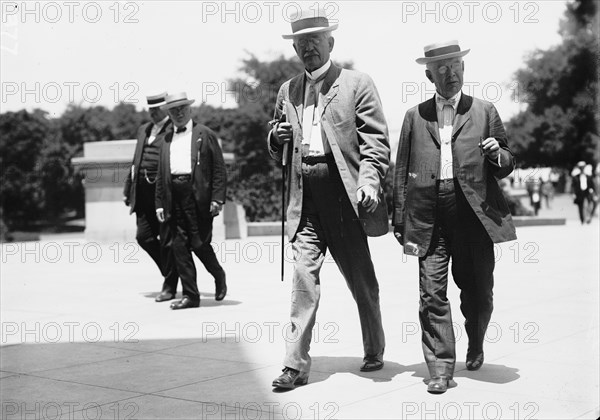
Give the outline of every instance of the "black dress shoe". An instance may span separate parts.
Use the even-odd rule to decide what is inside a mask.
[[[175,294],[174,294],[167,292],[162,292],[155,298],[155,302],[161,302],[171,300],[175,298]]]
[[[183,297],[180,301],[174,302],[170,305],[170,308],[174,310],[181,309],[192,308],[196,308],[200,306],[200,301],[198,300],[194,300],[186,296],[187,297]]]
[[[456,383],[451,379],[450,379],[445,376],[441,376],[439,377],[431,378],[430,382],[429,380],[427,391],[433,394],[441,394],[446,392],[448,388],[452,388],[456,386]]]
[[[225,275],[223,275],[222,279],[217,280],[216,278],[215,281],[215,299],[216,301],[220,301],[224,299],[226,295],[227,291],[227,287],[225,277]]]
[[[368,355],[363,359],[363,363],[361,367],[360,366],[360,371],[364,372],[368,372],[375,371],[382,369],[384,365],[384,363],[380,358],[379,356],[372,356]]]
[[[467,355],[466,364],[467,370],[471,371],[475,371],[479,369],[480,369],[483,364],[484,360],[484,356],[483,352],[473,356]]]
[[[307,384],[308,380],[308,376],[302,375],[298,370],[286,367],[285,367],[282,374],[277,378],[273,381],[272,386],[277,388],[292,389],[299,385],[303,385]]]

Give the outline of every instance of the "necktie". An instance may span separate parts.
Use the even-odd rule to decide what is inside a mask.
[[[453,106],[449,105],[444,105],[443,108],[443,123],[444,127],[453,125],[454,114],[454,110]]]
[[[302,144],[307,146],[313,153],[322,154],[324,153],[321,134],[318,126],[318,109],[317,105],[318,101],[318,95],[316,91],[315,81],[308,81],[305,88],[308,89],[307,97],[303,113],[303,139]]]
[[[181,133],[186,131],[187,127],[185,126],[181,127],[179,127],[176,129],[176,133]]]
[[[456,103],[456,98],[447,99],[436,93],[436,103],[442,105],[442,115],[443,117],[441,125],[445,127],[453,124],[453,121],[455,113],[454,106]]]
[[[447,99],[438,94],[436,94],[436,102],[445,106],[446,105],[452,106],[453,107],[456,103],[456,99],[454,98]]]

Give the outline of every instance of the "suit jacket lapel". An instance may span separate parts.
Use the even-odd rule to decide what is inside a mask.
[[[153,123],[149,122],[146,126],[142,133],[143,138],[138,138],[137,140],[134,159],[134,164],[139,165],[140,164],[143,151],[146,142],[152,129]],[[135,168],[136,171],[139,168]]]
[[[461,99],[458,105],[455,119],[453,125],[452,141],[454,142],[456,139],[458,134],[467,121],[470,119],[470,110],[473,100],[472,96],[465,95],[464,92],[461,96]]]
[[[323,84],[319,93],[319,103],[322,104],[321,109],[321,113],[319,116],[320,119],[324,114],[327,107],[336,96],[338,94],[339,84],[339,76],[341,72],[341,68],[337,67],[332,63],[324,79]]]
[[[166,132],[164,139],[164,143],[161,145],[162,149],[161,152],[160,157],[162,161],[161,165],[163,166],[164,170],[164,177],[166,181],[167,186],[169,186],[169,190],[170,192],[171,179],[170,156],[170,148],[174,131],[174,126],[171,126]]]
[[[193,123],[192,133],[191,140],[191,172],[193,176],[195,170],[199,163],[200,151],[200,145],[202,141],[201,131],[199,126],[194,122]]]
[[[435,100],[435,96],[429,100],[420,104],[419,107],[419,113],[421,117],[425,120],[425,124],[426,128],[430,134],[432,139],[436,145],[437,148],[440,148],[439,128],[437,118],[437,113]]]
[[[303,104],[304,100],[304,92],[303,88],[304,82],[304,74],[302,73],[293,78],[290,82],[289,93],[289,99],[293,108],[295,109],[298,122],[302,129]]]

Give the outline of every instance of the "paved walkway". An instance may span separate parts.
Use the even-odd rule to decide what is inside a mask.
[[[440,396],[428,395],[424,381],[427,376],[420,345],[416,259],[405,257],[391,235],[370,241],[381,286],[382,311],[387,340],[384,370],[372,373],[359,373],[362,350],[357,310],[333,261],[326,263],[322,273],[322,297],[312,349],[313,368],[308,385],[289,392],[273,392],[270,381],[280,373],[289,305],[289,282],[292,266],[288,262],[286,282],[279,280],[279,250],[276,237],[262,237],[216,244],[228,275],[229,293],[225,301],[215,303],[213,283],[201,268],[198,275],[202,298],[201,308],[172,312],[166,303],[153,302],[161,282],[149,258],[133,244],[92,245],[72,236],[34,243],[3,244],[1,259],[1,341],[0,388],[3,419],[62,419],[197,418],[222,419],[323,418],[508,418],[595,418],[599,417],[599,222],[581,226],[576,220],[576,210],[568,197],[557,197],[553,214],[569,217],[565,226],[519,228],[517,241],[498,246],[494,312],[486,343],[486,361],[480,372],[465,371],[466,342],[455,285],[450,286],[450,298],[453,303],[459,360],[456,373],[457,387]]]

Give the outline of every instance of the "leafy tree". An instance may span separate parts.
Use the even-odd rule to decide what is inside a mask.
[[[112,131],[112,139],[134,139],[140,125],[150,120],[149,114],[145,111],[141,112],[137,111],[134,105],[121,102],[114,107],[110,112],[109,117],[109,121]]]
[[[16,112],[7,112],[0,115],[0,204],[4,221],[10,226],[11,221],[24,221],[38,218],[41,210],[39,199],[41,193],[39,184],[40,174],[37,165],[37,157],[42,149],[45,138],[52,129],[51,124],[44,111],[37,109],[30,113],[24,110]]]
[[[0,114],[0,164],[1,168],[0,183],[1,198],[0,203],[3,221],[10,228],[22,228],[41,221],[54,222],[69,210],[83,211],[83,190],[79,178],[74,175],[70,160],[78,148],[67,144],[61,139],[57,121],[48,119],[46,111],[34,110],[31,114],[24,110],[16,113],[11,112]]]
[[[578,160],[594,161],[597,153],[598,129],[596,118],[598,90],[598,27],[597,2],[589,0],[577,0],[568,3],[564,18],[561,23],[559,32],[563,39],[562,43],[545,51],[539,50],[532,53],[526,62],[526,67],[517,71],[515,77],[521,89],[517,94],[525,96],[517,99],[527,101],[527,108],[509,121],[508,126],[513,148],[523,166],[534,166],[538,165],[572,167]]]
[[[69,145],[76,146],[78,150],[82,150],[83,143],[95,141],[105,141],[114,139],[111,111],[102,106],[96,106],[88,108],[70,104],[58,120],[58,125],[62,139]]]

